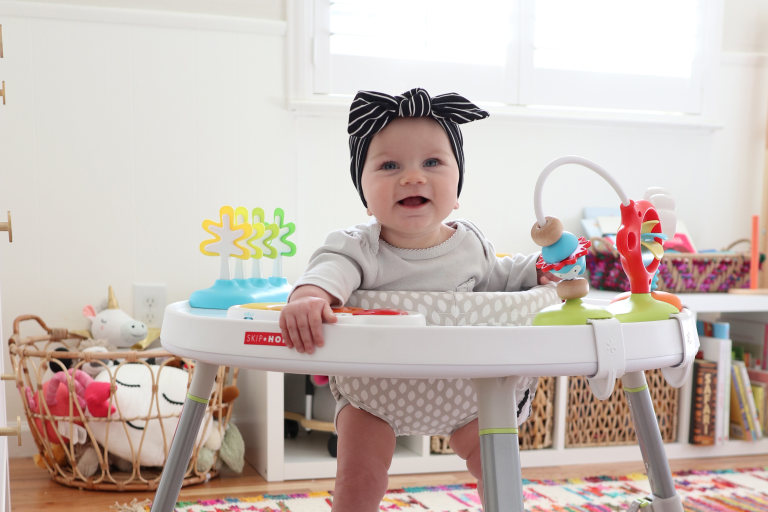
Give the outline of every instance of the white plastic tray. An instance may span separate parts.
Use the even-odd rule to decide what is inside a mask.
[[[694,317],[685,309],[674,319],[659,321],[620,324],[620,340],[596,337],[593,325],[532,327],[509,326],[501,327],[479,326],[429,327],[356,325],[352,322],[339,325],[324,324],[326,345],[311,354],[302,354],[277,344],[280,332],[277,321],[267,321],[226,318],[226,311],[191,308],[186,301],[170,304],[166,309],[161,335],[162,347],[175,354],[209,363],[264,370],[311,374],[409,378],[483,378],[511,376],[595,376],[598,372],[598,351],[602,361],[608,361],[611,354],[623,353],[623,361],[615,362],[621,367],[615,377],[627,372],[679,366],[689,357],[696,344]],[[248,344],[259,339],[264,344]]]

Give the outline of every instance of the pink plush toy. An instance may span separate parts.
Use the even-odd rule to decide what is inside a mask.
[[[47,381],[43,383],[42,396],[45,404],[39,403],[38,396],[30,388],[25,388],[26,396],[30,409],[33,413],[53,416],[70,417],[78,415],[78,405],[80,411],[86,412],[86,391],[96,384],[88,374],[80,370],[69,369],[65,372],[57,372]],[[36,418],[37,429],[43,435],[47,437],[49,441],[69,443],[69,439],[62,432],[68,432],[62,420],[47,420],[43,422],[40,418]],[[74,386],[74,395],[70,393],[68,379],[72,379]],[[72,402],[73,395],[77,402],[77,406]],[[82,426],[82,422],[75,422],[76,425]]]

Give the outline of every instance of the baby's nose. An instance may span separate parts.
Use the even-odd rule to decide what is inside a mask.
[[[400,181],[400,185],[421,184],[426,183],[426,177],[422,171],[418,169],[406,169],[402,175]]]

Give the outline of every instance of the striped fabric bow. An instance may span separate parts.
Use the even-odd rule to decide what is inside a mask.
[[[393,120],[400,117],[431,117],[446,131],[459,168],[459,177],[458,192],[460,193],[463,182],[464,165],[463,138],[458,125],[488,117],[488,113],[457,93],[448,93],[432,97],[423,88],[415,88],[396,96],[374,91],[359,91],[351,104],[348,126],[349,140],[351,156],[350,171],[352,179],[364,205],[368,206],[361,187],[361,176],[371,138]]]
[[[392,120],[398,117],[431,117],[437,120],[442,119],[461,124],[481,119],[488,117],[489,113],[481,109],[462,96],[456,93],[450,93],[438,95],[433,98],[423,88],[414,88],[400,95],[392,96],[383,93],[372,91],[360,91],[355,97],[351,106],[349,117],[348,134],[359,137],[365,137],[373,135],[382,129]]]

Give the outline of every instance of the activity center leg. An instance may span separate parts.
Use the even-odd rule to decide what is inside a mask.
[[[655,512],[683,512],[682,500],[676,492],[663,444],[652,401],[645,377],[644,371],[626,373],[622,378],[624,390],[629,404],[636,433],[652,493],[651,502],[640,500],[633,505],[632,511],[641,509]]]
[[[176,503],[183,481],[199,429],[205,414],[218,368],[218,366],[206,363],[198,362],[195,367],[191,382],[179,422],[163,470],[158,488],[150,512],[172,512]]]
[[[479,430],[484,490],[484,511],[489,512],[524,512],[521,469],[519,455],[516,389],[520,381],[520,377],[502,377],[500,378],[477,379],[473,381],[477,392],[479,413],[478,422]]]

